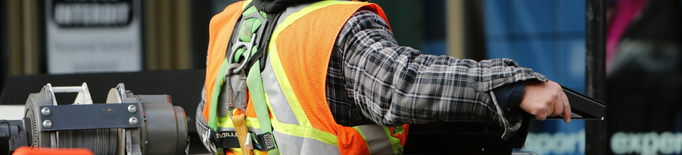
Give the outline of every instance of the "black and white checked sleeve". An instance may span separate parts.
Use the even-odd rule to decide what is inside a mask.
[[[437,121],[460,122],[479,122],[504,128],[513,133],[519,128],[521,122],[510,122],[503,116],[499,106],[495,102],[491,90],[500,86],[520,81],[533,80],[547,81],[546,77],[528,68],[519,67],[517,63],[510,59],[498,59],[484,60],[479,62],[467,59],[458,59],[453,57],[423,54],[418,50],[409,47],[401,46],[394,40],[392,33],[385,21],[375,13],[368,11],[358,11],[347,22],[339,34],[334,52],[342,59],[340,63],[341,68],[338,72],[342,72],[346,91],[352,103],[359,108],[363,116],[376,123],[382,125],[419,124]]]

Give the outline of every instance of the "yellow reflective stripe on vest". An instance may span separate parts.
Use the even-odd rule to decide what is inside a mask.
[[[281,60],[277,55],[277,49],[274,43],[276,40],[270,42],[269,48],[270,58],[266,61],[270,61],[273,71],[277,77],[277,81],[280,85],[282,91],[285,97],[299,124],[304,126],[313,127],[308,120],[306,115],[296,97],[287,77],[281,64]],[[277,34],[276,33],[272,35],[275,39]],[[268,105],[271,105],[270,101],[268,99]],[[278,28],[279,30],[279,25]]]
[[[277,128],[275,130],[282,133],[295,136],[303,137],[317,140],[321,142],[336,146],[338,146],[338,141],[336,136],[330,133],[325,132],[311,127],[307,127],[298,125],[282,123],[278,121],[273,121],[272,124],[273,124],[273,128]],[[313,136],[311,138],[311,135],[315,135]]]
[[[387,129],[387,127],[385,127],[377,125],[362,125],[353,127],[360,132],[367,144],[371,154],[395,154],[395,153],[392,148],[390,141],[390,135],[387,135],[386,131],[383,129]]]
[[[277,79],[288,102],[298,121],[299,125],[288,124],[277,121],[272,121],[273,127],[275,130],[290,135],[315,139],[322,142],[336,146],[338,146],[337,136],[317,129],[314,129],[308,120],[306,115],[297,99],[291,86],[281,65],[281,61],[278,57],[273,55],[268,61],[271,61],[273,69],[277,77]],[[276,47],[271,44],[270,49],[271,54],[277,54]],[[272,107],[270,101],[268,100],[269,107]],[[281,147],[280,150],[284,150],[288,148]],[[279,141],[278,137],[275,138]],[[310,135],[316,135],[314,136],[308,136]]]
[[[272,66],[273,71],[275,74],[283,92],[291,109],[294,113],[299,124],[308,128],[311,130],[316,130],[322,133],[326,133],[313,128],[308,119],[296,96],[287,76],[283,68],[281,59],[277,56],[279,55],[276,44],[279,35],[283,30],[294,22],[298,19],[311,12],[324,7],[335,4],[349,4],[357,2],[341,1],[322,1],[310,5],[299,11],[290,15],[281,23],[277,26],[272,35],[272,39],[269,45],[270,60],[268,59]],[[326,134],[330,137],[319,138],[318,140],[326,143],[338,145],[337,138],[336,136],[331,134]],[[304,137],[310,137],[304,135],[299,135]],[[270,105],[269,100],[267,105]],[[294,135],[298,135],[300,134],[291,134]],[[275,123],[272,124],[275,126]]]
[[[275,131],[274,134],[277,139],[281,154],[290,154],[294,155],[305,154],[322,154],[329,155],[340,154],[338,146],[332,145],[318,141],[314,139],[307,138],[285,134]]]
[[[232,123],[230,118],[228,117],[218,117],[218,127],[221,128],[234,128],[234,126]],[[260,129],[260,125],[257,119],[257,118],[246,117],[246,122],[247,126],[255,128]]]
[[[273,133],[277,142],[280,152],[284,154],[303,154],[299,151],[302,149],[311,153],[317,152],[319,154],[321,150],[326,153],[330,153],[338,152],[338,144],[336,139],[323,139],[331,137],[335,138],[337,137],[329,133],[318,130],[313,130],[312,128],[308,128],[296,125],[281,123],[274,120],[272,121],[273,127]],[[240,152],[240,148],[229,148],[233,152]],[[313,135],[321,137],[319,138],[309,138],[305,135]],[[249,127],[249,131],[255,133],[260,131],[260,127],[258,130],[253,130]],[[228,128],[224,131],[234,131],[234,128]],[[323,148],[316,148],[311,146],[326,146]],[[250,119],[256,119],[255,117]],[[327,152],[331,150],[333,152]]]
[[[299,124],[307,126],[312,127],[305,114],[298,100],[295,95],[288,78],[285,73],[283,68],[282,63],[278,55],[276,44],[279,34],[286,28],[298,19],[311,12],[324,7],[335,4],[349,4],[357,2],[343,1],[322,1],[310,5],[299,11],[290,15],[281,23],[277,26],[272,35],[272,39],[269,46],[270,59],[267,60],[272,62],[271,63],[274,72],[285,96],[288,102],[291,109],[294,113]]]
[[[369,151],[370,154],[372,151],[372,149],[367,142],[367,138],[362,131],[358,126],[354,126],[353,128],[360,134],[365,141],[368,149]]]
[[[384,126],[383,127],[384,132],[388,138],[389,142],[390,142],[391,148],[395,155],[396,154],[402,154],[404,150],[404,149],[401,143],[400,139],[397,138],[392,136],[389,127],[385,126]],[[394,131],[397,130],[394,126]],[[401,128],[402,128],[402,126],[398,126]],[[402,133],[402,130],[399,132]],[[398,134],[398,132],[395,133]]]
[[[282,154],[288,155],[311,154],[316,154],[335,155],[340,154],[338,146],[331,145],[317,141],[313,139],[310,139],[297,136],[293,136],[274,131],[273,134],[277,137],[281,137],[282,140],[278,140],[278,147],[280,147],[280,152]],[[241,149],[230,149],[232,153],[238,154],[242,154]],[[254,154],[261,154],[259,150],[253,149]],[[300,143],[301,144],[306,144],[306,147],[301,147]],[[289,148],[283,150],[281,148]]]
[[[273,71],[272,66],[270,61],[266,61],[264,70],[262,72],[263,84],[265,85],[264,89],[266,96],[266,101],[270,103],[278,103],[276,104],[269,104],[271,109],[270,109],[273,115],[273,119],[277,119],[279,122],[291,124],[300,125],[294,113],[285,97],[275,74]],[[266,60],[271,59],[268,55]]]

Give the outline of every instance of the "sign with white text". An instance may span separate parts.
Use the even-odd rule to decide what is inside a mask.
[[[117,72],[138,71],[142,70],[142,38],[141,15],[141,2],[137,0],[46,0],[46,6],[45,19],[47,39],[47,67],[49,74],[61,74],[95,72]]]

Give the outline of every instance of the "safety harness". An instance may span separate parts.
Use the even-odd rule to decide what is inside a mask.
[[[264,89],[261,75],[261,71],[265,65],[267,54],[267,49],[271,35],[281,14],[282,13],[270,14],[257,10],[251,2],[247,6],[239,20],[239,24],[235,25],[231,40],[226,51],[227,61],[228,64],[223,78],[218,79],[222,89],[220,96],[224,103],[218,105],[225,105],[228,110],[228,115],[231,119],[236,131],[220,132],[215,131],[217,127],[216,116],[211,114],[208,123],[209,129],[207,135],[212,145],[211,147],[215,147],[215,152],[224,153],[223,148],[241,148],[243,154],[252,154],[252,149],[269,152],[267,154],[279,154],[279,152],[272,131],[272,127],[268,110],[265,99]],[[261,133],[252,133],[248,131],[245,114],[248,101],[246,95],[250,95],[261,129]],[[214,115],[217,108],[211,108],[211,113]]]
[[[348,19],[358,10],[363,9],[373,11],[386,20],[385,15],[378,5],[369,3],[345,1],[323,1],[293,6],[285,10],[280,14],[268,14],[258,10],[248,0],[231,4],[222,12],[212,18],[210,26],[210,35],[206,77],[204,93],[205,103],[198,106],[197,124],[202,142],[214,153],[223,153],[246,154],[267,152],[269,154],[318,154],[322,152],[329,154],[401,154],[407,134],[407,125],[392,127],[370,124],[354,126],[344,126],[336,123],[328,106],[325,91],[325,84],[329,59],[339,32]]]

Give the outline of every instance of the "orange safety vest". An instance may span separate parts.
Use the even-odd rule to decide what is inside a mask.
[[[343,126],[336,123],[327,104],[325,89],[327,71],[331,53],[339,32],[348,19],[357,11],[361,9],[373,11],[386,20],[385,14],[379,6],[373,3],[344,1],[322,1],[294,7],[300,8],[287,10],[280,17],[280,22],[273,31],[269,45],[265,68],[261,73],[266,101],[275,141],[280,153],[291,154],[401,154],[407,135],[408,125],[392,127],[381,126],[377,125]],[[226,65],[226,48],[231,41],[233,28],[250,2],[241,1],[230,5],[222,12],[214,16],[210,23],[210,39],[209,43],[205,85],[206,101],[202,113],[207,122],[216,122],[217,126],[211,128],[217,132],[226,131],[236,131],[230,117],[217,117],[215,112],[211,113],[210,108],[216,106],[224,77],[224,69]],[[254,110],[254,101],[249,98],[245,113],[246,117],[246,123],[250,132],[260,131],[260,126]],[[240,153],[241,149],[229,148],[228,153]],[[266,153],[255,150],[256,153]]]

